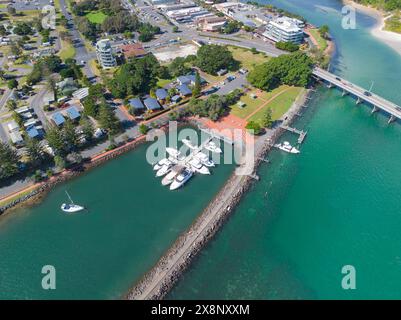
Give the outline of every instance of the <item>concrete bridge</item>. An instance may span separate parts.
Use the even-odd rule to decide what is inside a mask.
[[[380,96],[369,91],[352,83],[341,78],[321,68],[315,67],[313,71],[313,75],[319,79],[324,81],[328,83],[329,87],[337,87],[343,90],[343,95],[351,94],[357,98],[356,103],[366,102],[373,105],[372,113],[373,113],[379,110],[383,110],[390,115],[389,123],[397,119],[401,119],[401,107],[385,99]]]

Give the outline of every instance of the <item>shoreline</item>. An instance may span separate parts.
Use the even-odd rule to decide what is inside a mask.
[[[189,228],[182,233],[173,244],[148,272],[144,274],[128,292],[124,297],[129,300],[159,300],[164,298],[170,291],[182,275],[188,268],[196,256],[208,243],[216,234],[224,224],[253,183],[254,179],[250,176],[238,176],[233,173],[214,198],[192,224]],[[271,149],[276,140],[286,131],[279,126],[273,130],[272,134],[266,134],[259,137],[255,144],[262,143],[256,151],[254,162],[254,173],[256,172],[264,157]],[[300,111],[311,91],[307,89],[300,94],[286,114],[286,119],[283,124],[289,125],[298,115]]]
[[[46,193],[51,191],[52,188],[61,183],[69,180],[81,175],[94,168],[118,156],[134,149],[139,145],[146,142],[146,136],[143,135],[115,149],[101,153],[90,158],[88,162],[84,162],[69,169],[65,169],[61,172],[53,176],[46,181],[37,183],[29,186],[10,195],[1,200],[4,200],[10,197],[13,200],[0,207],[0,218],[10,213],[15,210],[25,207],[29,207],[40,203],[46,195]],[[167,130],[164,126],[161,130]],[[22,195],[14,199],[18,194]]]
[[[387,13],[383,11],[369,6],[365,6],[357,3],[351,0],[342,0],[344,4],[349,5],[362,12],[377,20],[376,25],[369,31],[373,36],[389,46],[399,54],[401,55],[401,34],[389,31],[384,30],[386,17],[385,16]]]

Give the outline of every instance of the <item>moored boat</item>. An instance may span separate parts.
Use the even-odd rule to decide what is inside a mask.
[[[74,204],[73,200],[72,199],[68,193],[69,192],[65,191],[70,201],[70,203],[69,204],[63,203],[61,206],[61,210],[67,213],[73,213],[81,211],[85,209],[83,206],[78,205]]]
[[[180,165],[175,165],[177,166],[172,167],[170,171],[161,181],[162,185],[168,185],[172,183],[178,174],[179,174],[186,168]]]
[[[281,150],[286,152],[296,154],[300,153],[300,151],[296,148],[292,146],[291,145],[288,141],[286,141],[283,143],[277,144],[274,146]]]
[[[211,141],[205,144],[205,149],[206,149],[212,152],[218,153],[222,153],[222,152],[221,148],[217,146],[215,142]]]
[[[163,176],[169,172],[171,170],[172,164],[170,163],[171,164],[166,164],[164,165],[157,171],[156,176],[157,177]]]
[[[189,163],[190,164],[192,169],[197,172],[203,174],[210,174],[210,170],[205,166],[203,166],[199,159],[194,158],[190,160]]]
[[[205,153],[201,152],[200,152],[195,155],[195,158],[199,159],[203,165],[205,165],[207,167],[214,167],[215,165],[214,161],[210,159],[209,158]]]
[[[187,168],[185,168],[174,180],[171,184],[170,186],[170,190],[175,190],[179,188],[185,184],[193,175],[193,171],[191,169]]]

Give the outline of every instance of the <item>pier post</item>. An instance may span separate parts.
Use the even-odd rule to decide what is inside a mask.
[[[342,97],[346,96],[347,94],[348,96],[348,91],[347,91],[343,89],[342,93]]]
[[[378,111],[380,109],[376,106],[373,106],[373,108],[371,112],[371,114],[372,114]]]
[[[331,83],[330,82],[327,86],[328,89],[329,87],[329,89],[334,87],[335,86]]]
[[[393,115],[391,115],[388,121],[388,125],[389,124],[396,120],[396,117]]]
[[[362,101],[363,100],[359,97],[357,97],[356,104],[357,105],[361,103]]]

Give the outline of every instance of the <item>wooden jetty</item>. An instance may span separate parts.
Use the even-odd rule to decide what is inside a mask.
[[[299,135],[298,140],[298,144],[302,144],[302,143],[306,137],[307,133],[306,131],[300,130],[299,130],[295,128],[290,127],[290,126],[283,125],[280,127],[288,131]]]

